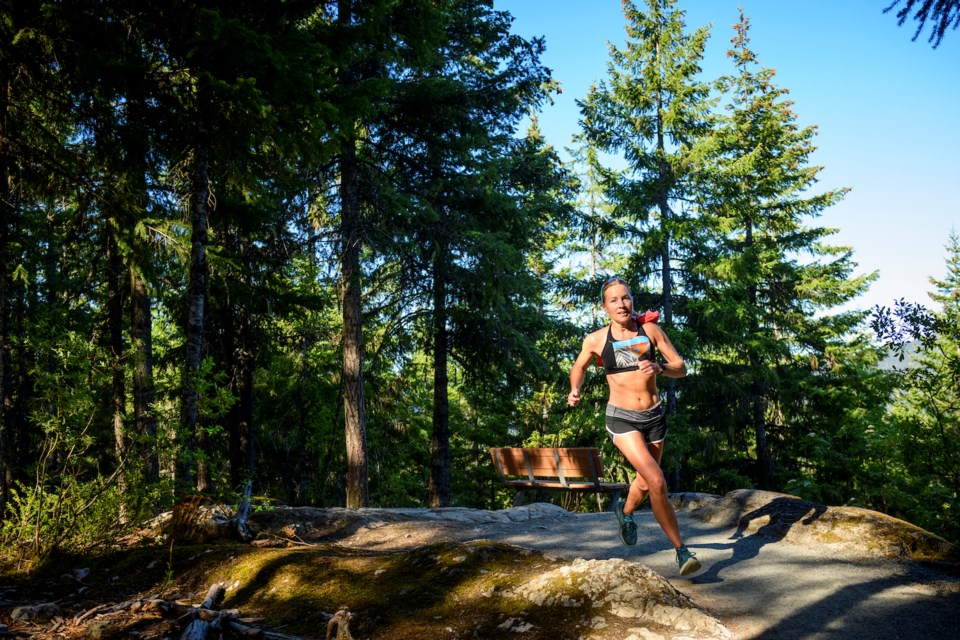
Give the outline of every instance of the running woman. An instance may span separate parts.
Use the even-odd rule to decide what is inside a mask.
[[[622,278],[614,277],[605,281],[601,288],[602,309],[610,317],[610,325],[586,335],[581,351],[571,369],[568,402],[571,407],[579,405],[581,389],[590,363],[599,357],[605,370],[609,393],[605,419],[608,435],[636,472],[626,497],[614,505],[620,528],[620,538],[625,545],[636,545],[638,531],[632,515],[648,495],[654,516],[675,550],[681,577],[700,570],[701,564],[685,546],[680,534],[676,515],[668,496],[665,479],[660,465],[667,428],[666,414],[657,386],[657,376],[683,378],[687,371],[684,361],[658,324],[635,315],[630,287]]]

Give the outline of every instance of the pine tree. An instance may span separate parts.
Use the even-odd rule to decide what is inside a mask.
[[[32,166],[39,150],[34,147],[43,129],[43,116],[27,106],[45,95],[49,57],[43,31],[37,23],[38,14],[20,3],[4,2],[0,6],[0,101],[0,519],[4,515],[8,493],[8,479],[14,475],[13,466],[20,452],[13,449],[14,433],[20,429],[14,418],[16,372],[14,368],[15,357],[14,302],[22,288],[22,273],[18,276],[16,271],[22,269],[20,247],[22,243],[21,228],[24,201],[29,199],[29,191],[24,184],[24,169]]]
[[[397,202],[407,202],[407,215],[391,219],[391,260],[399,260],[403,280],[417,293],[411,302],[421,312],[423,347],[432,362],[433,392],[428,501],[431,506],[448,506],[451,502],[450,361],[460,362],[469,376],[504,375],[492,369],[531,344],[519,327],[533,307],[539,309],[540,282],[530,274],[527,258],[547,210],[543,206],[522,208],[519,200],[537,190],[533,182],[544,177],[532,171],[524,177],[518,168],[526,148],[512,137],[521,117],[543,99],[550,73],[538,63],[543,42],[527,41],[509,33],[509,15],[491,10],[487,1],[455,0],[443,4],[443,46],[424,56],[411,70],[409,80],[401,84],[388,139],[394,142],[400,162],[389,162],[393,184],[409,185],[399,191]]]
[[[150,302],[145,277],[152,268],[152,253],[145,244],[143,228],[148,217],[151,184],[150,177],[157,172],[151,165],[149,149],[156,141],[157,114],[148,107],[150,99],[159,96],[158,85],[152,80],[150,55],[145,44],[154,34],[150,20],[134,20],[131,7],[121,0],[94,8],[81,5],[66,7],[58,15],[63,35],[58,41],[71,43],[57,54],[70,73],[66,74],[75,105],[74,111],[80,138],[89,152],[82,179],[97,196],[89,202],[89,214],[105,259],[98,281],[103,281],[106,312],[105,349],[111,370],[111,425],[118,468],[118,486],[126,504],[121,504],[121,518],[126,518],[134,500],[127,490],[127,474],[156,481],[158,477],[155,444],[156,429],[151,419],[152,383],[145,369],[136,366],[133,373],[135,418],[133,426],[127,415],[127,380],[130,373],[127,363],[136,348],[135,360],[148,365],[152,359],[149,335],[145,334]],[[128,346],[126,338],[135,332],[127,323],[137,317],[136,343]],[[140,308],[135,315],[132,304]]]
[[[235,129],[234,133],[219,136],[211,164],[216,190],[216,212],[209,222],[215,259],[210,263],[204,351],[226,377],[225,404],[217,414],[201,416],[209,436],[204,454],[216,476],[229,478],[230,489],[238,492],[248,480],[256,478],[255,384],[259,368],[272,357],[275,326],[274,309],[282,316],[296,298],[280,275],[288,270],[290,261],[307,250],[308,222],[303,219],[302,198],[312,184],[308,176],[315,168],[317,156],[333,149],[328,135],[333,124],[320,114],[329,106],[319,88],[331,84],[334,76],[326,49],[318,39],[326,32],[309,24],[315,8],[292,2],[280,13],[275,6],[256,3],[236,6],[222,17],[232,24],[221,46],[238,50],[221,73],[227,77],[231,71],[245,78],[229,94],[242,108],[221,115],[219,127]],[[312,130],[315,135],[303,136],[305,130]]]
[[[687,257],[700,241],[692,204],[698,191],[700,144],[710,125],[709,87],[698,78],[709,29],[703,27],[687,35],[684,17],[675,0],[648,0],[646,13],[628,0],[624,1],[627,41],[624,49],[611,46],[608,78],[592,89],[580,106],[584,140],[600,151],[620,157],[625,167],[607,171],[606,193],[627,225],[623,243],[630,247],[630,272],[622,275],[634,285],[635,306],[639,308],[662,308],[662,323],[673,324],[686,313],[675,319],[683,289]],[[676,412],[676,385],[669,379],[665,390],[669,413]],[[642,290],[657,283],[661,286],[659,294]],[[681,345],[684,339],[674,336],[674,341]]]
[[[417,123],[433,114],[428,94],[419,92],[425,87],[444,84],[442,61],[433,72],[441,78],[423,77],[426,68],[443,54],[446,43],[443,21],[449,18],[449,3],[340,0],[324,19],[329,22],[325,43],[335,43],[333,57],[338,76],[329,97],[335,115],[337,148],[333,170],[323,174],[336,185],[336,193],[328,202],[339,247],[335,258],[340,269],[339,290],[343,321],[343,404],[347,458],[347,506],[366,506],[369,502],[366,408],[366,337],[377,330],[363,327],[368,306],[382,303],[389,291],[399,291],[394,283],[384,283],[376,277],[382,267],[381,243],[392,235],[386,228],[409,217],[410,202],[397,193],[409,184],[396,167],[420,161],[425,141]]]
[[[150,46],[162,47],[161,61],[171,88],[162,98],[168,114],[158,146],[167,175],[178,181],[172,187],[188,212],[186,284],[176,311],[184,329],[180,406],[182,442],[179,470],[182,480],[203,492],[217,489],[211,463],[223,458],[218,443],[207,438],[218,417],[204,414],[200,396],[206,370],[214,376],[236,373],[235,405],[230,413],[230,426],[249,425],[249,419],[238,416],[251,370],[234,347],[212,348],[210,322],[216,320],[215,331],[226,331],[231,323],[223,321],[230,313],[254,334],[258,328],[235,298],[210,299],[213,276],[238,272],[216,266],[215,261],[236,259],[243,264],[236,251],[245,241],[255,242],[270,237],[281,243],[290,231],[284,224],[290,215],[277,203],[295,199],[290,176],[294,164],[322,146],[330,132],[319,114],[326,106],[318,104],[321,86],[329,86],[330,66],[317,59],[319,43],[309,37],[306,18],[314,15],[313,8],[299,3],[227,3],[186,0],[178,6],[177,19],[163,22]],[[228,446],[233,447],[232,480],[248,474],[252,461],[237,443],[251,434],[243,427],[229,431]],[[299,140],[312,128],[316,138]],[[240,338],[254,342],[251,334]],[[291,115],[298,107],[302,116]],[[223,314],[212,317],[213,309]]]
[[[844,196],[845,188],[808,196],[821,168],[809,165],[815,128],[799,128],[786,91],[773,84],[774,71],[759,66],[749,46],[749,21],[742,13],[729,54],[738,72],[721,83],[729,98],[728,112],[711,143],[716,163],[711,172],[713,187],[703,204],[705,228],[713,230],[712,239],[701,247],[691,288],[697,295],[690,308],[699,344],[696,376],[686,400],[703,428],[729,433],[735,448],[752,451],[756,460],[755,481],[762,489],[777,486],[775,460],[793,464],[798,460],[793,453],[807,424],[817,432],[836,419],[810,404],[817,390],[854,370],[849,366],[864,349],[853,334],[865,314],[854,312],[829,315],[828,310],[861,294],[874,276],[850,277],[855,264],[848,248],[828,246],[824,241],[834,230],[805,225]],[[752,436],[748,446],[743,440],[747,432]]]
[[[0,518],[3,514],[11,481],[32,482],[36,475],[35,462],[41,437],[33,419],[38,393],[34,377],[50,370],[50,360],[42,355],[44,348],[67,348],[57,342],[76,310],[65,304],[71,290],[81,297],[88,287],[85,273],[77,278],[77,264],[62,264],[75,257],[86,266],[96,258],[85,250],[59,249],[72,238],[89,239],[80,216],[68,221],[63,214],[77,204],[76,190],[71,189],[86,161],[81,148],[68,142],[76,133],[73,100],[58,62],[59,28],[57,24],[58,8],[51,3],[1,2],[0,7],[0,207]],[[49,328],[42,336],[33,333],[37,325]],[[74,327],[83,336],[90,326]],[[50,398],[45,407],[52,409],[57,405]]]
[[[942,364],[940,369],[945,377],[946,389],[960,390],[960,325],[957,321],[960,317],[960,235],[955,231],[950,234],[947,244],[946,273],[944,279],[930,278],[930,282],[936,289],[930,293],[930,298],[940,305],[940,311],[935,314],[938,332],[937,351]]]

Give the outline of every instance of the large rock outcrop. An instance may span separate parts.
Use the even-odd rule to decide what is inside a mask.
[[[735,528],[735,536],[756,534],[775,540],[784,540],[799,544],[818,544],[848,547],[860,554],[869,554],[894,559],[930,560],[954,562],[960,561],[960,550],[945,539],[909,523],[875,511],[853,507],[829,507],[786,494],[756,490],[743,489],[731,492],[724,496],[698,493],[680,493],[672,496],[676,508],[685,510],[691,516],[719,526]]]

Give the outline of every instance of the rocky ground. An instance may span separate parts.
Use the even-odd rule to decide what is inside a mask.
[[[13,635],[42,637],[181,637],[212,584],[225,587],[224,613],[212,614],[236,638],[240,629],[274,638],[338,636],[342,638],[574,638],[648,640],[725,638],[950,638],[960,623],[960,575],[957,550],[935,536],[897,520],[864,510],[825,507],[780,494],[741,490],[723,497],[685,494],[673,497],[686,541],[704,563],[702,572],[680,579],[670,547],[649,512],[641,512],[638,545],[622,546],[611,513],[574,514],[544,502],[494,512],[465,509],[276,509],[258,514],[252,523],[259,536],[253,545],[219,544],[168,549],[154,545],[118,553],[90,569],[82,578],[67,574],[56,584],[9,587],[0,614]],[[332,616],[343,606],[350,622],[329,627]],[[49,602],[38,602],[41,585],[50,594]],[[25,614],[16,607],[48,607]]]

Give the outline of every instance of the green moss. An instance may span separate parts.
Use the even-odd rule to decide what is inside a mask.
[[[467,544],[441,543],[402,553],[368,554],[332,547],[242,552],[208,571],[199,565],[192,573],[203,573],[208,584],[222,582],[231,586],[224,607],[240,609],[244,616],[261,616],[274,625],[282,625],[286,634],[318,636],[318,626],[325,619],[322,612],[332,613],[344,605],[355,615],[350,627],[356,637],[388,639],[447,635],[446,628],[487,638],[503,634],[496,627],[514,618],[533,625],[524,638],[556,638],[558,629],[568,627],[571,632],[589,613],[572,607],[535,607],[523,598],[507,595],[507,591],[556,566],[556,562],[538,554],[495,543],[484,542]]]
[[[828,531],[820,533],[817,537],[818,541],[825,544],[838,543],[843,541],[843,537],[837,534],[832,531]]]
[[[853,543],[881,556],[926,561],[954,563],[960,561],[960,550],[944,539],[907,522],[876,512],[867,512],[851,508],[833,508],[836,515],[828,520],[830,528],[818,531],[817,538],[820,543]]]

